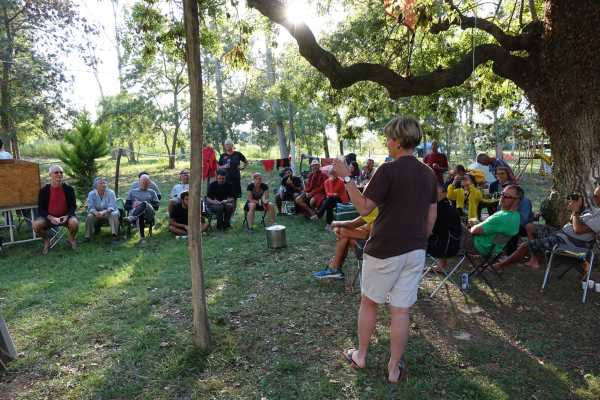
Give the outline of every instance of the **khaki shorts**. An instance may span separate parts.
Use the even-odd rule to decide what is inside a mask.
[[[375,258],[365,253],[363,257],[363,263],[361,281],[362,294],[378,304],[384,304],[388,299],[391,306],[402,308],[409,308],[416,302],[417,298],[418,287],[421,279],[425,263],[426,254],[425,250],[419,249],[397,256],[384,259]]]

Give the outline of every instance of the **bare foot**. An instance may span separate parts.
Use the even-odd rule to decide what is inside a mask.
[[[75,250],[77,246],[76,241],[75,239],[69,239],[69,243],[72,250]]]
[[[344,356],[347,362],[352,368],[357,369],[361,369],[365,367],[365,360],[360,360],[358,357],[358,350],[354,349],[350,349],[344,352]]]
[[[403,381],[407,379],[408,370],[403,358],[400,362],[393,366],[388,365],[388,381],[392,384],[396,384]]]

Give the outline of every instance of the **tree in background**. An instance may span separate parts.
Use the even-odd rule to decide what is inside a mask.
[[[64,54],[75,45],[73,41],[74,32],[83,30],[89,32],[91,28],[79,18],[74,4],[69,0],[1,0],[0,5],[0,135],[9,143],[15,157],[19,158],[18,134],[20,126],[27,126],[29,121],[47,131],[52,130],[58,116],[65,117],[66,106],[63,100],[64,86],[69,81],[60,62],[60,54]]]
[[[477,15],[477,1],[433,1],[392,2],[401,6],[385,11],[382,2],[365,2],[356,0],[345,2],[346,10],[353,10],[353,37],[360,36],[360,40],[345,40],[345,49],[326,50],[318,44],[309,27],[303,23],[296,24],[288,18],[285,4],[278,0],[248,0],[248,4],[273,21],[284,26],[297,41],[300,54],[329,79],[332,88],[343,89],[362,81],[371,81],[386,89],[392,99],[414,96],[427,96],[444,89],[460,85],[473,76],[474,70],[481,65],[490,65],[495,74],[512,82],[523,91],[535,109],[550,139],[555,163],[554,186],[557,191],[566,192],[577,189],[590,193],[600,177],[600,103],[600,37],[597,24],[600,19],[600,2],[593,0],[580,0],[575,7],[569,0],[556,0],[509,2],[495,1],[496,13],[484,18]],[[444,38],[445,51],[418,69],[413,65],[421,50],[436,42],[435,36]],[[341,30],[349,33],[349,25],[345,24]],[[412,9],[402,10],[402,4]],[[543,19],[537,17],[543,9]],[[514,14],[518,6],[518,19]],[[406,15],[412,15],[408,22]]]
[[[85,196],[91,188],[100,166],[96,160],[109,154],[109,147],[106,133],[99,129],[90,121],[89,117],[86,113],[82,113],[76,121],[74,130],[66,135],[64,139],[67,144],[61,144],[61,154],[59,158],[65,165],[65,172],[74,179],[77,192],[80,197]]]

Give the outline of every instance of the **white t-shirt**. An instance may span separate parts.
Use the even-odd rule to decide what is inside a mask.
[[[583,233],[585,234],[579,234],[575,233],[572,223],[568,223],[563,226],[562,231],[569,237],[582,241],[587,242],[591,242],[594,238],[597,233],[600,233],[600,209],[584,209],[580,217],[582,222],[594,232]]]
[[[481,164],[477,162],[473,162],[469,167],[470,170],[475,169],[479,170],[484,173],[486,182],[488,185],[495,181],[496,181],[496,179],[493,174],[492,174],[489,166]]]
[[[175,199],[179,200],[180,194],[185,191],[189,191],[189,184],[185,184],[179,183],[174,185],[169,195],[170,200],[171,199]]]
[[[12,159],[12,155],[8,152],[3,150],[0,150],[0,160],[8,160]]]

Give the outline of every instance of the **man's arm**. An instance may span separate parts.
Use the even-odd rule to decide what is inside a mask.
[[[87,201],[88,209],[88,213],[96,214],[94,213],[98,210],[96,210],[93,203],[93,197],[94,191],[92,191],[88,193]]]
[[[435,223],[437,219],[437,203],[431,203],[429,208],[427,220],[427,236],[431,236]]]
[[[583,234],[593,232],[593,230],[581,220],[581,213],[583,209],[583,199],[582,197],[575,201],[569,201],[568,205],[568,209],[572,211],[571,218],[571,223],[576,234]]]

